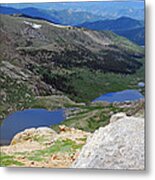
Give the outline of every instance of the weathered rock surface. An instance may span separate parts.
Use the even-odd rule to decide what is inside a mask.
[[[122,112],[116,114],[112,116],[111,115],[110,122],[111,123],[113,123],[119,120],[119,119],[126,118],[126,114]]]
[[[41,127],[39,128],[33,128],[27,129],[22,132],[19,133],[15,135],[11,142],[11,146],[12,145],[20,143],[25,143],[27,141],[39,141],[40,138],[41,140],[41,137],[45,144],[47,140],[48,141],[52,139],[56,136],[57,133],[53,130],[51,128],[45,127]]]
[[[88,138],[87,142],[82,149],[79,156],[76,160],[71,167],[74,168],[87,168],[110,169],[123,169],[144,170],[144,118],[128,117],[123,114],[117,114],[112,116],[110,124],[105,127],[102,127],[94,133],[92,137]]]

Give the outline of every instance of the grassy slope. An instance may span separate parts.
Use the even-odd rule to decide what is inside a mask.
[[[25,108],[28,108],[30,105],[34,100],[34,96],[30,89],[23,83],[18,83],[18,81],[14,80],[13,80],[9,77],[3,74],[0,74],[0,85],[1,83],[0,92],[0,120],[4,119],[6,116],[7,115],[18,110],[21,110]]]
[[[136,84],[140,81],[144,81],[144,66],[140,69],[134,74],[129,75],[125,75],[113,73],[105,73],[100,70],[91,70],[85,66],[77,68],[76,67],[68,68],[63,64],[63,57],[60,63],[61,63],[61,67],[55,67],[53,70],[50,66],[48,71],[47,66],[40,64],[33,68],[32,73],[39,75],[42,80],[47,83],[51,84],[55,89],[60,91],[73,100],[79,102],[89,102],[102,94],[113,91],[117,91],[125,89],[133,89],[138,88]],[[60,28],[53,26],[46,22],[37,20],[31,20],[26,18],[22,18],[6,16],[2,16],[2,22],[6,24],[7,30],[11,38],[16,37],[17,42],[16,46],[25,48],[26,51],[34,51],[33,53],[35,54],[34,48],[38,50],[36,51],[41,51],[42,49],[51,50],[53,41],[58,46],[62,45],[63,47],[69,43],[72,44],[73,42],[77,45],[79,42],[81,47],[82,39],[85,47],[87,43],[89,48],[93,48],[92,44],[93,40],[88,38],[90,36],[85,36],[88,32],[81,29],[81,30],[65,28]],[[24,82],[18,84],[18,80],[13,80],[6,75],[0,74],[0,81],[2,84],[1,89],[0,115],[2,119],[11,112],[22,109],[32,107],[39,107],[51,109],[71,105],[64,98],[65,102],[58,106],[57,100],[46,99],[50,96],[40,99],[35,99],[35,94],[32,93],[31,88],[30,90]],[[118,36],[113,33],[107,31],[98,33],[89,31],[93,37],[98,37],[98,39],[102,38],[106,41],[111,42],[108,49],[115,49],[120,52],[125,52],[128,54],[143,54],[143,49],[124,38]],[[42,39],[39,39],[40,35],[37,40],[36,38],[33,42],[34,49],[24,47],[27,38],[26,35],[24,38],[20,38],[20,28],[22,28],[26,25],[22,24],[24,20],[33,22],[42,25],[43,27],[41,30],[40,34],[46,34],[48,40],[49,45],[47,47],[47,41],[44,42]],[[100,52],[101,45],[94,43],[95,47],[94,49],[98,49],[100,53],[105,57],[108,51],[103,48],[103,52]],[[14,49],[11,50],[9,46],[4,43],[1,47],[1,51],[7,51],[13,53]],[[0,62],[5,59],[0,54]],[[85,61],[82,59],[77,59],[79,63]],[[47,103],[54,100],[55,104]],[[12,63],[14,62],[11,58],[8,62]],[[143,63],[142,58],[137,60]],[[24,67],[24,61],[20,65]],[[74,63],[74,59],[69,60]],[[10,43],[14,43],[13,39]],[[75,103],[71,103],[72,106]],[[11,53],[10,57],[13,55]],[[133,60],[131,57],[131,62]]]
[[[0,166],[3,167],[9,166],[7,167],[12,166],[23,166],[24,164],[16,160],[15,161],[15,156],[11,155],[8,155],[4,153],[1,153],[0,156]]]
[[[109,122],[111,115],[112,115],[119,112],[125,112],[126,114],[132,116],[130,115],[136,116],[138,113],[138,116],[143,116],[144,108],[144,101],[139,101],[135,102],[129,102],[126,107],[125,104],[120,103],[114,103],[108,104],[110,103],[101,102],[90,104],[86,106],[80,107],[77,109],[70,110],[70,111],[68,114],[68,118],[60,124],[63,124],[69,127],[73,127],[86,131],[93,132],[100,127],[106,126]],[[51,127],[59,132],[59,125],[55,125]]]
[[[138,85],[138,82],[144,82],[144,66],[143,66],[134,74],[130,75],[126,75],[111,73],[104,73],[100,71],[90,71],[89,69],[85,68],[81,69],[77,68],[76,69],[72,69],[72,74],[70,75],[63,74],[63,78],[65,79],[63,87],[63,91],[64,91],[66,95],[75,101],[80,102],[89,102],[101,95],[109,92],[113,92],[120,91],[126,89],[139,89]],[[142,87],[141,89],[144,95],[144,90]],[[57,84],[57,87],[59,87],[59,84]]]
[[[80,92],[78,98],[84,99],[87,101],[88,101],[92,100],[101,95],[109,92],[113,92],[120,91],[126,89],[138,89],[138,85],[137,87],[138,82],[143,81],[144,81],[144,77],[140,75],[140,71],[133,75],[125,75],[110,73],[103,74],[103,73],[98,72],[94,73],[86,70],[82,73],[79,74],[83,77],[81,79],[73,80],[73,82],[75,86],[78,90],[76,91]],[[82,89],[79,87],[83,87]],[[89,80],[89,81],[86,80],[90,79]]]

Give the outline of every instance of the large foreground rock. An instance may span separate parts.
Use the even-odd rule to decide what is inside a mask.
[[[128,117],[121,113],[115,115],[111,118],[111,122],[108,126],[100,128],[94,133],[92,137],[88,138],[87,142],[80,153],[79,157],[76,160],[72,166],[72,168],[87,168],[110,169],[123,169],[144,170],[144,118]]]

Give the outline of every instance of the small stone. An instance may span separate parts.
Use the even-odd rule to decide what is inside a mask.
[[[118,121],[118,120],[126,117],[126,114],[122,112],[115,114],[111,116],[110,120],[110,124],[111,123]]]

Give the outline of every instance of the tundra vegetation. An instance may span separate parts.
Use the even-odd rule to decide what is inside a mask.
[[[138,82],[144,82],[144,49],[130,41],[109,31],[93,31],[82,28],[63,26],[57,26],[45,21],[32,19],[18,16],[0,15],[0,40],[1,44],[0,49],[0,119],[1,121],[13,112],[20,110],[32,108],[44,108],[50,110],[61,108],[66,108],[66,120],[59,125],[66,125],[61,129],[58,124],[51,127],[57,132],[57,139],[52,139],[44,144],[46,138],[41,136],[28,139],[22,144],[18,143],[6,147],[2,147],[2,152],[0,157],[2,166],[62,167],[69,167],[76,158],[81,148],[86,142],[88,136],[100,127],[103,127],[109,124],[111,115],[120,112],[124,112],[128,115],[140,116],[144,116],[144,100],[134,102],[118,103],[111,103],[103,102],[93,103],[92,100],[101,95],[110,92],[120,91],[126,89],[137,89],[144,95],[144,87],[139,87]],[[25,151],[20,151],[24,143]],[[39,148],[34,150],[31,144]],[[79,138],[80,134],[84,135]]]

